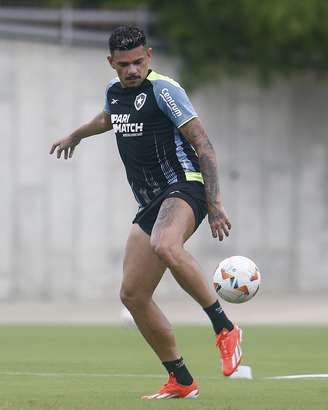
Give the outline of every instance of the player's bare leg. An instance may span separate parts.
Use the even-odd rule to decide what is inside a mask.
[[[140,331],[162,362],[174,360],[179,357],[176,347],[175,339],[170,324],[164,315],[155,303],[152,298],[153,293],[162,277],[166,267],[165,263],[155,254],[150,244],[150,238],[136,223],[132,227],[127,243],[123,267],[123,279],[121,289],[121,299],[132,315]]]
[[[214,291],[210,289],[198,265],[189,253],[184,249],[183,244],[193,232],[195,223],[194,214],[190,206],[183,200],[179,198],[168,198],[163,202],[151,235],[151,243],[155,253],[159,256],[170,269],[173,275],[182,288],[190,294],[204,309],[211,321],[216,335],[216,345],[220,352],[223,371],[224,375],[228,376],[234,372],[238,366],[242,358],[242,354],[240,346],[241,337],[241,333],[237,326],[233,324],[226,316],[216,297],[214,295]]]
[[[152,298],[153,293],[159,282],[166,268],[165,264],[152,249],[149,236],[142,231],[139,226],[135,224],[132,228],[127,244],[124,262],[124,272],[121,293],[121,299],[132,315],[141,333],[158,356],[167,370],[169,374],[168,382],[156,392],[143,398],[148,399],[191,398],[198,398],[198,387],[186,367],[181,356],[177,351],[175,339],[169,323],[164,315],[155,303]]]
[[[151,244],[155,252],[164,262],[170,269],[173,275],[182,288],[187,292],[203,307],[207,307],[214,303],[217,299],[209,287],[199,266],[193,257],[183,248],[184,242],[194,233],[195,219],[192,208],[183,200],[179,198],[168,198],[163,202],[151,235]]]

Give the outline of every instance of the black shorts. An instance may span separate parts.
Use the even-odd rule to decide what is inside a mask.
[[[203,183],[193,181],[187,182],[178,182],[171,185],[163,192],[151,202],[135,216],[133,223],[137,223],[141,228],[145,232],[150,236],[162,203],[167,197],[175,197],[180,198],[187,202],[191,207],[194,213],[195,219],[195,231],[207,214],[207,206],[205,198],[205,192]]]

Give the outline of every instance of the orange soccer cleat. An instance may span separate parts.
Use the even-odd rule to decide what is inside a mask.
[[[170,373],[167,383],[164,384],[159,391],[151,395],[147,396],[143,396],[142,399],[150,400],[151,399],[171,399],[175,398],[188,399],[195,399],[199,396],[199,392],[197,384],[193,381],[192,385],[187,386],[177,383],[176,379],[172,373]]]
[[[236,371],[242,359],[242,353],[240,345],[242,337],[242,331],[235,324],[233,328],[230,332],[226,329],[223,329],[216,337],[216,345],[220,352],[221,356],[222,369],[225,376],[229,376]]]

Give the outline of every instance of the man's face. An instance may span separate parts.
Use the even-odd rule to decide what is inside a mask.
[[[112,67],[116,70],[118,76],[121,83],[122,87],[138,87],[144,80],[147,77],[152,53],[152,48],[146,48],[142,45],[130,50],[115,50],[112,55],[107,58]]]

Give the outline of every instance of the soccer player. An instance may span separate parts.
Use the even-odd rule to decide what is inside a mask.
[[[168,372],[168,382],[155,393],[142,398],[147,399],[198,398],[199,389],[177,349],[175,338],[169,322],[152,298],[153,294],[167,267],[177,282],[204,310],[212,323],[216,337],[216,344],[221,356],[223,374],[228,377],[236,370],[241,360],[241,330],[227,318],[213,290],[208,284],[200,268],[192,256],[184,248],[184,244],[197,228],[207,214],[213,237],[221,240],[229,235],[231,224],[223,207],[218,183],[216,154],[205,130],[183,88],[175,81],[150,69],[152,49],[147,47],[145,35],[137,26],[122,26],[113,31],[109,40],[110,56],[106,59],[118,75],[107,85],[104,110],[93,119],[73,132],[67,137],[54,143],[49,154],[56,153],[58,160],[62,155],[66,159],[71,158],[76,147],[82,139],[114,129],[120,154],[126,170],[127,178],[139,207],[133,222],[127,242],[123,266],[123,277],[120,294],[123,303],[131,313],[139,330],[152,348]]]

